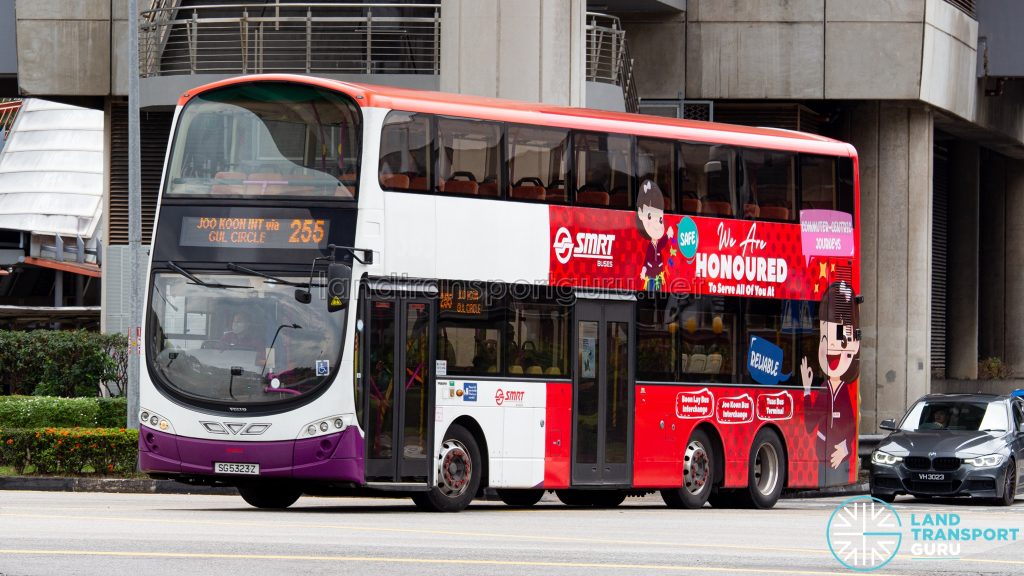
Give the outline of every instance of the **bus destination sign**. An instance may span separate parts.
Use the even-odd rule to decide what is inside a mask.
[[[440,312],[467,315],[480,316],[483,312],[483,297],[481,291],[476,288],[464,288],[453,285],[442,288],[439,295]]]
[[[179,245],[186,246],[239,248],[256,248],[279,249],[326,248],[330,221],[325,219],[294,218],[240,217],[202,217],[184,216],[182,222]]]

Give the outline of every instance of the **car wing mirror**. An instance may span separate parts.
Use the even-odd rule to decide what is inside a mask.
[[[893,431],[897,430],[897,426],[894,419],[887,419],[880,422],[879,428],[885,430]]]

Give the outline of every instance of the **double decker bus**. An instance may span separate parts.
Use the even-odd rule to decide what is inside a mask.
[[[149,475],[202,484],[233,485],[255,507],[282,508],[306,494],[385,494],[410,496],[421,509],[457,512],[488,487],[509,505],[530,506],[551,490],[568,506],[616,506],[628,496],[660,491],[668,507],[772,507],[784,489],[849,484],[856,478],[860,332],[857,157],[852,145],[808,134],[347,83],[304,76],[258,75],[221,81],[188,91],[179,99],[162,185],[149,269],[140,413],[140,465]]]

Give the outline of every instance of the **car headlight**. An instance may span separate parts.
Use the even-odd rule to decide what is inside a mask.
[[[964,458],[962,462],[978,467],[991,467],[1000,465],[1004,460],[1004,456],[999,454],[992,454],[988,455],[970,458]]]
[[[872,463],[884,465],[893,465],[902,461],[902,457],[897,456],[881,451],[876,451],[872,453]]]

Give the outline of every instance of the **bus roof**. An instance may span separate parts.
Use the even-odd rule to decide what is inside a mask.
[[[357,83],[293,74],[260,74],[231,78],[204,85],[185,92],[178,101],[179,106],[203,92],[230,85],[252,82],[292,82],[311,85],[342,92],[356,99],[360,106],[516,123],[696,141],[852,157],[857,154],[850,144],[817,135],[775,128],[759,128],[710,122],[552,105],[547,104]]]

